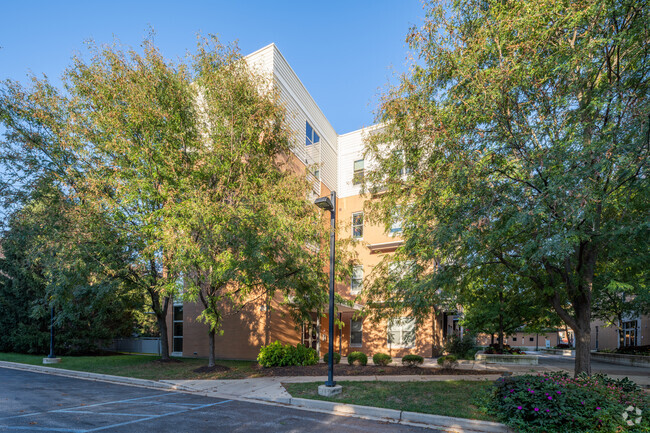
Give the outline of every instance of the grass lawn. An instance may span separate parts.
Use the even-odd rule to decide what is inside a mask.
[[[293,397],[314,399],[416,412],[448,416],[493,421],[497,419],[480,411],[476,404],[476,400],[481,398],[493,384],[489,381],[468,381],[456,380],[454,381],[398,382],[369,381],[362,382],[337,381],[343,388],[342,393],[332,397],[325,397],[318,395],[317,388],[321,383],[288,383],[283,385]]]
[[[197,373],[192,370],[207,366],[207,359],[176,358],[179,362],[163,363],[157,362],[158,356],[121,354],[106,356],[64,356],[60,364],[47,364],[48,367],[60,368],[97,373],[153,380],[170,379],[236,379],[252,377],[257,373],[251,368],[253,361],[218,360],[216,364],[230,367],[229,371],[202,373]],[[10,353],[0,353],[0,361],[7,361],[37,365],[42,365],[43,355],[30,355]]]

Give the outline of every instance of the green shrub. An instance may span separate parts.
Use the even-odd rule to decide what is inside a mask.
[[[372,358],[375,365],[384,366],[388,365],[392,362],[392,358],[387,354],[383,353],[375,353]]]
[[[335,352],[334,353],[333,358],[334,364],[339,364],[341,359],[341,355],[339,353]],[[324,362],[327,363],[329,362],[329,353],[325,353],[323,357]]]
[[[402,364],[409,367],[415,367],[415,366],[423,364],[424,358],[420,356],[416,355],[407,355],[402,358]]]
[[[452,369],[456,367],[458,363],[457,357],[453,355],[449,355],[445,356],[439,357],[437,361],[438,365],[442,366],[443,369]]]
[[[284,345],[277,340],[269,345],[261,347],[257,360],[260,365],[264,367],[289,366],[296,365],[315,365],[318,361],[318,356],[316,351],[312,348],[308,348],[301,344],[296,346]]]
[[[501,378],[497,381],[488,406],[488,410],[509,426],[522,433],[545,431],[549,433],[572,432],[645,432],[650,431],[650,402],[639,387],[629,380],[614,380],[600,374],[589,376],[583,375],[573,378],[565,373],[547,373],[549,374],[514,376]]]
[[[363,366],[367,365],[368,359],[367,355],[361,352],[352,352],[348,354],[348,363],[349,365],[353,365],[356,363]]]
[[[476,337],[470,333],[465,332],[462,338],[454,334],[450,336],[444,346],[444,351],[457,357],[457,359],[473,359],[476,352]]]

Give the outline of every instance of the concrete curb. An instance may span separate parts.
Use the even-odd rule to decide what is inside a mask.
[[[339,415],[350,416],[380,420],[388,422],[440,429],[453,432],[466,433],[482,432],[487,433],[515,433],[512,429],[503,424],[493,422],[426,414],[381,408],[300,398],[282,399],[265,399],[260,400],[279,403]]]
[[[117,376],[58,368],[4,361],[0,361],[0,367],[18,370],[49,374],[67,377],[121,384],[136,386],[153,389],[179,390],[182,391],[192,391],[191,389],[180,385],[174,385],[167,383],[157,381]]]

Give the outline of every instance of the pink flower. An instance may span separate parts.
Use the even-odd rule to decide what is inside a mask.
[[[517,410],[518,408],[518,410],[522,410],[522,406],[518,406]]]
[[[548,398],[548,400],[552,400],[553,399],[550,395]]]
[[[600,410],[601,408],[600,407],[596,407],[596,410]]]
[[[539,411],[539,408],[534,408],[534,411],[537,412]]]

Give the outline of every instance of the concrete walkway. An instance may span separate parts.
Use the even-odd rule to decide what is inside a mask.
[[[165,380],[161,382],[177,388],[190,390],[214,397],[242,398],[286,403],[290,402],[291,396],[281,384],[286,383],[326,382],[327,376],[288,376],[284,377],[267,377],[231,380]],[[539,364],[535,366],[521,365],[509,365],[487,364],[475,361],[459,361],[458,368],[486,372],[480,375],[425,375],[371,376],[336,376],[336,365],[334,369],[335,380],[340,381],[392,381],[390,382],[465,380],[476,381],[488,380],[493,381],[501,376],[501,371],[507,371],[515,375],[560,371],[565,371],[573,375],[574,360],[563,356],[540,353],[534,353],[540,355]],[[619,379],[627,377],[643,387],[650,388],[650,369],[609,364],[592,360],[592,372],[597,373],[604,373],[611,377]],[[439,368],[435,359],[427,358],[421,368]],[[393,365],[401,365],[400,359],[394,359]],[[344,357],[340,363],[348,363]]]

